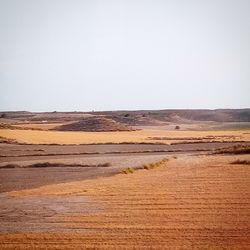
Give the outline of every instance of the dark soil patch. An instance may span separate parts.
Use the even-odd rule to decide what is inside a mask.
[[[97,132],[102,132],[123,131],[131,131],[135,130],[131,127],[127,125],[114,121],[114,120],[101,117],[88,117],[74,123],[66,124],[62,125],[55,128],[53,128],[53,130],[62,131],[78,131]]]
[[[1,168],[7,169],[10,168],[40,168],[57,167],[91,167],[109,167],[112,165],[109,163],[100,164],[96,165],[90,165],[76,164],[72,164],[56,163],[44,162],[42,163],[37,163],[29,165],[23,166],[16,164],[9,164],[1,166],[0,167]]]

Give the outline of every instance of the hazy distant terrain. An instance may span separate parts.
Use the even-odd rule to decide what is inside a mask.
[[[181,110],[155,110],[121,111],[108,111],[100,112],[102,111],[82,112],[42,112],[38,113],[34,112],[19,111],[15,112],[0,112],[0,116],[3,118],[12,119],[16,119],[22,121],[42,121],[40,120],[57,121],[64,120],[69,121],[81,119],[91,115],[100,115],[111,118],[116,120],[120,119],[120,121],[127,123],[131,123],[134,125],[142,124],[139,122],[144,122],[145,126],[148,123],[155,121],[172,122],[195,121],[203,121],[226,122],[250,122],[250,109],[228,109],[206,110],[184,110],[186,109]]]

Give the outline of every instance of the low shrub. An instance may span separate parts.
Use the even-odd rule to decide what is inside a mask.
[[[143,168],[147,170],[151,169],[149,164],[145,164],[144,163]]]
[[[215,151],[215,154],[249,154],[250,152],[250,145],[234,145],[236,146],[220,149]]]
[[[102,164],[98,164],[97,167],[110,167],[112,165],[109,163],[106,163]]]
[[[238,159],[238,160],[231,162],[231,164],[235,164],[246,165],[250,165],[250,161],[248,160],[242,160]]]
[[[8,165],[0,166],[0,168],[7,168],[5,169],[12,168],[17,168],[20,166],[16,164],[6,164]]]
[[[148,164],[144,164],[143,166],[143,170],[144,169],[148,170],[153,169],[157,167],[159,167],[164,164],[169,160],[165,158],[166,159],[163,159],[159,161],[152,163]]]
[[[127,174],[134,173],[134,169],[130,167],[127,168],[123,170],[122,169],[122,173]]]

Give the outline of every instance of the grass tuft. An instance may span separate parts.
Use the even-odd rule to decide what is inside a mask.
[[[121,171],[123,172],[121,173],[128,174],[132,173],[130,174],[134,173],[134,169],[130,167],[127,168]]]
[[[166,162],[169,160],[165,158],[161,160],[153,163],[148,164],[144,164],[143,167],[143,169],[149,170],[151,169],[155,169],[153,168],[159,167],[166,163]]]

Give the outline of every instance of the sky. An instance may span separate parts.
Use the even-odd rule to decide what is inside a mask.
[[[250,108],[250,0],[244,0],[0,0],[0,110],[53,111],[127,110],[146,109]]]

